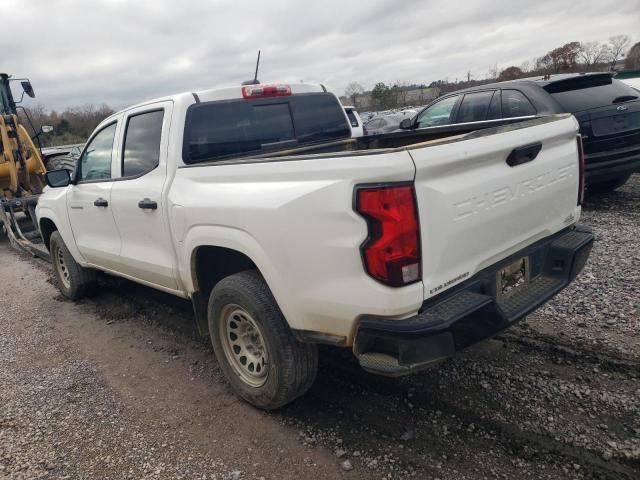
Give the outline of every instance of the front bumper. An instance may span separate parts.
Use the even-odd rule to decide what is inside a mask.
[[[361,366],[367,371],[388,376],[398,376],[410,373],[451,356],[458,351],[479,341],[493,336],[522,318],[547,301],[573,281],[585,265],[593,244],[593,235],[589,229],[579,226],[544,239],[483,270],[461,284],[426,301],[417,315],[408,319],[396,320],[377,318],[363,318],[359,324],[354,350]],[[512,295],[498,298],[496,278],[498,272],[520,258],[529,257],[530,281],[527,286],[514,291]]]

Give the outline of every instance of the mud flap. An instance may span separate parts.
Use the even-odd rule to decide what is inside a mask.
[[[199,334],[204,337],[209,336],[208,322],[207,313],[207,299],[203,296],[201,292],[193,292],[191,297],[197,329]]]

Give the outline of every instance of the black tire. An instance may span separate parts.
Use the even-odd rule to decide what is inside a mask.
[[[66,169],[70,171],[71,176],[75,170],[76,166],[77,159],[71,157],[61,156],[56,156],[49,159],[46,164],[47,171],[62,169]]]
[[[614,179],[603,182],[595,183],[588,185],[588,190],[595,193],[607,193],[612,191],[624,185],[628,181],[632,174],[628,174],[623,176],[614,178]]]
[[[222,371],[236,393],[250,404],[263,409],[272,410],[287,404],[304,394],[314,383],[318,368],[318,351],[316,345],[298,342],[294,337],[269,288],[260,274],[253,270],[238,273],[225,278],[218,283],[211,293],[208,305],[208,321],[210,335],[214,351]],[[227,321],[233,324],[237,316],[230,317],[226,312],[237,307],[232,313],[244,311],[252,323],[256,323],[260,336],[260,346],[264,346],[268,360],[264,369],[266,376],[262,385],[253,385],[243,378],[242,369],[234,359],[229,345],[234,341],[222,337],[229,327],[224,327]]]
[[[62,294],[73,301],[94,294],[97,289],[97,272],[91,269],[85,268],[79,265],[72,256],[65,244],[59,232],[55,230],[50,237],[49,249],[58,286]]]

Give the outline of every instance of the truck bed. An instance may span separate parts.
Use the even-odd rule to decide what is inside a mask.
[[[202,162],[189,165],[186,167],[197,167],[210,165],[248,163],[271,161],[297,160],[330,153],[332,157],[337,154],[352,155],[356,152],[385,151],[419,148],[433,142],[451,142],[491,135],[508,131],[520,129],[552,122],[562,118],[567,118],[571,114],[560,114],[551,116],[537,118],[525,121],[510,119],[504,119],[500,121],[478,122],[467,124],[450,125],[352,138],[336,141],[326,142],[289,149],[279,149],[258,154],[239,157],[235,156],[228,159],[219,159],[209,162]]]

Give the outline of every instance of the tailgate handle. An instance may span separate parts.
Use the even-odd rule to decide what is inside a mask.
[[[507,164],[512,167],[526,163],[531,161],[535,159],[539,153],[542,147],[542,143],[538,142],[533,144],[515,148],[509,155],[506,160]]]

